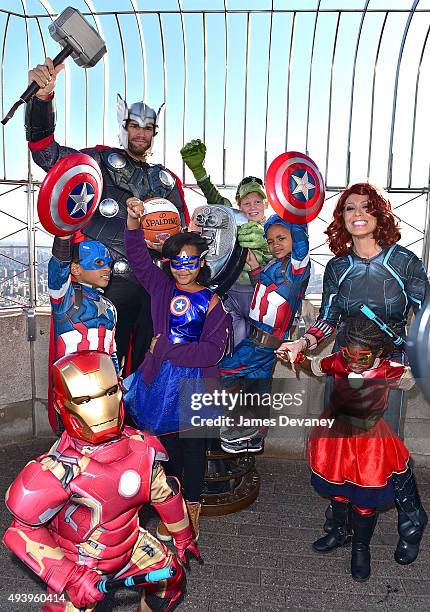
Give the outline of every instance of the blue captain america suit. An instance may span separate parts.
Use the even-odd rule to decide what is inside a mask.
[[[48,286],[53,317],[55,352],[55,359],[68,354],[85,350],[99,350],[111,355],[115,368],[119,372],[114,336],[116,320],[116,310],[112,303],[101,295],[101,290],[87,285],[72,282],[71,275],[71,255],[66,255],[66,261],[59,259],[55,255],[62,257],[56,249],[54,244],[53,253],[48,265]],[[79,257],[81,266],[88,270],[100,269],[111,265],[112,260],[106,246],[96,241],[87,241],[79,244]]]
[[[116,370],[119,374],[119,366],[117,357],[115,340],[116,310],[112,303],[101,295],[101,291],[88,285],[72,282],[71,272],[72,254],[72,237],[64,238],[55,237],[52,250],[52,256],[48,264],[48,289],[51,305],[51,328],[49,352],[49,364],[68,354],[88,350],[97,350],[110,354]],[[88,270],[95,270],[110,267],[112,260],[109,250],[101,243],[94,241],[86,241],[74,246],[78,249],[80,266]],[[63,425],[59,416],[54,407],[53,400],[51,374],[49,371],[48,400],[48,418],[53,431],[57,433],[63,432]]]
[[[139,369],[124,380],[125,394],[124,399],[126,410],[139,428],[157,435],[175,432],[190,428],[190,412],[188,399],[195,393],[204,393],[204,388],[201,368],[178,366],[169,360],[165,359],[151,384],[147,386],[142,380],[141,373]],[[209,307],[214,297],[215,293],[206,287],[198,291],[185,291],[175,287],[170,303],[169,314],[168,339],[175,344],[188,344],[199,341],[202,332]]]
[[[186,292],[182,291],[176,287],[170,304],[169,323],[169,329],[168,338],[174,343],[188,343],[198,341],[202,331],[207,311],[210,303],[214,296],[214,292],[207,288],[201,290],[196,292]]]
[[[309,281],[310,271],[309,244],[307,230],[307,225],[292,224],[285,221],[277,215],[272,215],[265,224],[265,236],[270,226],[277,224],[282,225],[290,229],[292,240],[292,251],[290,256],[269,262],[263,269],[258,268],[249,274],[255,287],[249,317],[251,326],[276,338],[280,343],[287,338],[296,313],[304,296]],[[232,356],[223,358],[220,367],[223,382],[226,386],[241,378],[266,379],[271,377],[276,357],[274,347],[260,346],[250,338],[245,338],[236,348]]]

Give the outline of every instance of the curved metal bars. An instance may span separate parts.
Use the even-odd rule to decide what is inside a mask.
[[[3,118],[5,113],[4,104],[4,61],[5,55],[7,34],[10,20],[10,14],[7,14],[6,22],[3,37],[1,57],[1,113]],[[2,125],[2,137],[3,159],[3,178],[6,179],[6,155],[5,132],[5,127],[6,126]]]
[[[228,18],[227,11],[226,0],[224,0],[224,12],[225,34],[225,65],[224,88],[224,104],[223,125],[222,148],[222,153],[223,157],[222,162],[222,183],[225,184],[226,182],[226,114],[227,102],[228,80]]]
[[[336,26],[335,35],[333,43],[332,58],[330,74],[329,96],[328,115],[327,136],[326,149],[325,168],[324,181],[327,185],[328,168],[329,160],[330,142],[331,126],[331,112],[332,106],[333,86],[334,64],[336,52],[337,42],[341,15],[340,11],[338,14]]]
[[[287,88],[286,111],[285,138],[285,150],[288,151],[288,139],[289,117],[290,93],[291,71],[291,64],[294,36],[296,17],[297,11],[294,11],[292,20],[289,50],[288,60],[287,79]]]
[[[318,0],[314,9],[274,9],[274,0],[264,9],[228,9],[226,0],[223,1],[223,9],[184,9],[182,0],[177,0],[177,5],[171,10],[138,9],[138,0],[129,0],[130,10],[96,10],[93,0],[81,0],[87,8],[83,14],[92,19],[99,34],[106,39],[102,26],[103,16],[112,18],[110,26],[105,28],[107,36],[118,35],[122,56],[125,98],[130,84],[130,76],[127,71],[126,63],[130,45],[123,17],[134,16],[139,38],[139,42],[133,50],[141,53],[142,61],[143,97],[147,96],[149,71],[152,59],[146,55],[146,48],[155,41],[162,56],[162,69],[155,75],[155,79],[163,80],[164,101],[168,99],[168,71],[175,65],[171,58],[176,57],[178,61],[183,59],[184,81],[183,91],[169,99],[169,104],[176,104],[182,114],[182,127],[179,119],[176,130],[181,130],[183,145],[187,137],[187,125],[194,125],[189,114],[191,108],[190,71],[192,40],[195,36],[203,35],[203,71],[198,75],[202,82],[196,85],[203,88],[203,108],[197,108],[199,121],[203,116],[203,137],[211,139],[211,135],[217,131],[208,130],[209,106],[213,101],[208,99],[209,91],[217,96],[215,102],[224,106],[224,113],[219,122],[218,134],[222,135],[222,182],[218,187],[231,189],[235,186],[226,184],[226,178],[230,173],[230,169],[226,167],[226,159],[239,172],[245,174],[247,162],[253,159],[250,145],[257,150],[263,148],[264,156],[258,163],[262,166],[260,173],[265,173],[268,165],[268,151],[273,151],[271,124],[282,126],[276,135],[282,141],[278,143],[278,148],[282,150],[283,144],[287,149],[293,137],[293,122],[301,122],[303,117],[303,145],[306,153],[316,158],[311,127],[321,121],[327,126],[327,132],[319,146],[322,151],[321,156],[325,165],[325,178],[332,175],[331,168],[337,165],[342,169],[341,175],[334,185],[327,185],[327,192],[334,195],[326,195],[328,200],[344,189],[354,172],[356,162],[355,155],[351,157],[351,148],[356,127],[362,118],[367,120],[369,124],[368,132],[369,141],[364,143],[363,172],[366,168],[365,157],[367,153],[367,176],[371,174],[372,160],[375,156],[376,139],[380,132],[377,128],[377,118],[380,96],[384,95],[384,88],[379,88],[377,79],[383,55],[385,60],[385,46],[388,45],[388,60],[397,62],[393,87],[393,97],[390,121],[385,133],[388,146],[388,129],[389,131],[389,156],[387,161],[383,156],[381,185],[387,178],[388,191],[407,194],[407,199],[394,207],[395,214],[403,213],[402,223],[423,235],[417,226],[416,219],[412,219],[412,224],[408,222],[405,205],[414,200],[418,201],[417,208],[423,209],[421,195],[426,197],[427,207],[425,213],[428,217],[428,207],[430,203],[428,176],[423,176],[423,164],[416,164],[420,155],[422,159],[422,139],[417,137],[422,119],[421,110],[425,97],[423,68],[426,64],[430,32],[430,27],[424,26],[422,48],[416,48],[416,60],[413,64],[413,71],[409,76],[411,80],[410,94],[412,124],[410,149],[409,145],[403,162],[406,166],[404,184],[394,190],[398,168],[398,164],[393,165],[393,153],[394,139],[401,119],[396,105],[400,97],[399,88],[401,71],[408,57],[404,51],[412,31],[410,27],[414,15],[419,13],[423,19],[429,19],[430,9],[420,9],[418,0],[411,0],[411,9],[373,9],[369,0],[365,0],[361,9],[322,8],[322,0]],[[21,11],[10,11],[0,8],[0,13],[3,29],[0,42],[1,63],[0,68],[0,92],[2,96],[1,108],[4,115],[3,93],[10,91],[6,88],[5,78],[9,73],[6,64],[11,55],[10,45],[20,45],[23,52],[27,52],[27,66],[31,60],[30,45],[34,43],[34,36],[40,37],[45,55],[47,47],[44,36],[47,21],[54,18],[56,14],[50,4],[50,0],[39,0],[44,12],[29,14],[27,10],[27,0],[20,0]],[[337,97],[336,87],[342,87],[342,80],[337,78],[336,70],[344,39],[344,27],[353,27],[355,39],[351,51],[351,62],[345,69],[343,82],[349,83],[345,98],[345,121],[337,125],[335,112]],[[373,24],[371,30],[375,39],[375,50],[370,58],[368,71],[371,82],[371,103],[361,110],[360,105],[361,90],[359,86],[359,77],[366,33],[368,35],[367,22],[370,14],[381,17],[381,23]],[[110,64],[108,53],[103,58],[103,71],[85,71],[85,92],[87,99],[94,78],[98,78],[99,92],[103,91],[103,100],[99,110],[103,113],[103,133],[101,142],[109,142],[109,128],[108,105],[109,99],[112,94],[109,89]],[[33,181],[29,167],[27,178],[12,179],[13,157],[8,149],[9,143],[9,134],[2,128],[3,165],[0,183],[12,185],[14,190],[22,186],[27,186],[27,209],[34,209],[34,186],[38,183]],[[213,24],[208,15],[221,15],[224,21],[225,35],[223,54],[225,63],[224,81],[217,75],[219,82],[218,92],[208,87],[214,77],[212,73],[212,66],[217,65],[212,60],[216,48],[212,42],[211,29]],[[258,38],[261,33],[252,20],[255,15],[266,15],[270,22],[264,21],[269,33],[268,50],[261,53],[258,61],[266,63],[257,65],[261,75],[262,96],[257,108],[252,102],[253,91],[251,87],[254,65],[254,45],[261,44]],[[227,157],[228,149],[228,116],[227,109],[243,97],[243,118],[239,116],[239,142],[234,144],[242,148],[237,156]],[[289,54],[278,62],[276,55],[279,51],[275,43],[275,18],[280,15],[290,15],[290,31],[284,43],[283,55]],[[67,144],[67,133],[69,129],[69,118],[72,89],[71,72],[66,62],[66,80],[64,102],[62,96],[58,97],[59,112],[65,115],[66,138],[61,140]],[[6,232],[12,221],[22,223],[27,232],[35,230],[46,233],[29,213],[26,222],[5,211],[3,239],[13,237],[22,230]],[[230,71],[233,65],[228,64],[236,49],[245,50],[244,73],[243,78],[237,79],[237,85]],[[388,17],[393,14],[406,16],[401,25],[403,29],[400,45],[391,35],[391,22]],[[166,161],[172,150],[171,134],[172,126],[167,130],[167,114],[165,110],[162,161]],[[322,14],[326,15],[328,29],[331,33],[331,43],[319,49],[318,42],[321,31]],[[242,15],[246,26],[243,30],[229,32],[231,15]],[[91,133],[91,108],[87,103],[83,117],[85,124],[85,145]],[[301,52],[302,45],[311,51],[309,59],[301,70],[300,77],[296,81],[296,69],[303,56]],[[328,55],[329,74],[324,73],[320,74],[316,71],[321,52]],[[25,28],[21,35],[23,41],[15,41],[16,37],[11,35],[16,21],[24,18]],[[187,15],[194,15],[201,18],[195,31],[187,32]],[[303,91],[303,108],[298,108],[295,102],[295,86],[301,84]],[[310,22],[304,31],[297,15],[312,14],[315,22]],[[177,48],[171,57],[169,42],[174,27],[180,33],[178,37],[174,37]],[[153,15],[158,21],[158,28],[148,27],[148,23],[142,19],[142,15]],[[252,127],[254,120],[264,122],[264,133],[253,134]],[[426,232],[424,236],[423,257],[427,260],[430,247],[430,237]],[[347,147],[345,159],[337,153],[336,141]],[[318,253],[319,246],[312,249],[312,257],[327,257],[327,253]],[[280,96],[279,105],[273,105],[277,114],[272,117],[272,102],[275,96]],[[280,80],[273,68],[282,64],[283,59],[284,63]],[[325,106],[311,100],[317,100],[320,95],[328,105],[328,114]],[[358,19],[353,22],[341,17],[356,14]],[[164,18],[170,15],[178,15],[178,21]],[[321,222],[325,224],[327,214],[318,217]],[[416,240],[412,235],[410,245],[419,242],[422,238]],[[182,163],[182,177],[185,183],[185,167]],[[34,30],[30,27],[32,18],[36,21]],[[34,244],[29,241],[30,251],[34,248]],[[377,178],[381,172],[381,166],[378,166]],[[299,116],[290,115],[293,109]],[[158,30],[159,29],[160,42],[158,47]],[[194,185],[188,185],[190,189],[194,191]],[[212,142],[206,144],[211,148]],[[35,261],[31,264],[34,270]],[[153,61],[158,61],[158,55]],[[342,158],[337,161],[336,156]],[[58,1],[57,6],[63,3]],[[396,49],[395,54],[391,50]],[[355,143],[353,147],[355,153]]]
[[[157,13],[158,17],[161,43],[162,54],[163,76],[163,86],[164,104],[167,100],[167,70],[165,49],[162,19],[160,13]],[[166,140],[167,124],[167,109],[164,105],[164,119],[163,142],[163,163],[165,166],[166,160],[166,156],[167,144]]]
[[[312,78],[313,63],[315,42],[317,27],[318,23],[318,19],[320,8],[321,0],[318,0],[318,4],[316,8],[313,33],[312,40],[311,52],[309,66],[309,81],[308,86],[307,109],[306,127],[305,144],[305,152],[307,156],[309,154],[308,147],[309,128],[310,114],[310,102],[311,98]],[[272,4],[273,7],[273,1]]]
[[[268,57],[266,87],[265,117],[264,140],[264,176],[266,175],[267,169],[267,141],[268,119],[269,99],[270,83],[271,61],[272,36],[273,20],[273,0],[272,0],[271,5],[269,32]]]
[[[186,145],[185,144],[185,134],[187,115],[188,72],[187,67],[187,51],[186,36],[184,20],[184,16],[182,11],[181,0],[177,0],[180,11],[181,26],[182,38],[183,50],[184,72],[184,80],[183,103],[183,110],[182,133],[182,146]],[[182,162],[182,182],[185,183],[185,164],[186,163]]]
[[[103,68],[103,82],[104,86],[103,93],[103,132],[102,134],[103,142],[105,142],[107,131],[107,118],[108,106],[109,84],[109,61],[107,53],[102,56]],[[99,15],[96,11],[92,0],[83,0],[88,7],[94,20],[96,29],[100,36],[105,40],[105,36]],[[133,4],[134,0],[129,0]],[[88,108],[88,104],[86,104],[86,109]],[[86,71],[86,79],[88,73]]]
[[[247,126],[247,114],[248,92],[248,80],[249,66],[250,44],[250,15],[248,11],[247,15],[246,28],[246,48],[245,52],[246,62],[245,73],[244,96],[244,110],[243,133],[243,141],[242,164],[242,177],[246,176],[245,175],[246,157],[246,148]]]
[[[137,6],[136,0],[129,0],[133,8],[136,20],[139,36],[140,45],[141,49],[142,60],[143,80],[143,86],[142,99],[146,99],[147,95],[147,64],[146,59],[145,38],[143,29],[140,17]]]
[[[390,134],[390,139],[388,161],[387,183],[388,188],[392,186],[392,176],[393,154],[394,133],[397,103],[397,97],[400,71],[404,48],[411,21],[417,6],[420,0],[414,0],[413,4],[410,10],[405,27],[401,43],[397,64],[394,88],[394,95],[392,111],[392,116]]]
[[[122,31],[118,15],[116,12],[115,18],[117,25],[120,42],[121,51],[123,60],[123,69],[124,89],[124,100],[127,100],[127,71],[126,56]]]
[[[380,51],[384,32],[386,23],[388,18],[388,13],[385,13],[385,15],[380,32],[375,60],[374,64],[372,86],[370,118],[369,139],[368,155],[367,178],[370,174],[371,154],[372,150],[373,123],[374,111],[375,97],[376,77]]]
[[[357,60],[363,25],[370,0],[366,0],[362,13],[356,42],[353,65],[352,74],[349,119],[347,143],[346,170],[346,184],[349,184],[350,178],[350,157],[351,153],[350,149],[351,145],[351,140],[352,118],[354,101],[355,81]]]
[[[411,144],[410,159],[409,175],[408,182],[408,187],[411,187],[412,171],[413,166],[414,150],[415,141],[416,121],[416,115],[418,98],[418,94],[420,82],[421,74],[421,68],[427,43],[429,38],[430,26],[428,27],[422,48],[418,66],[417,71],[417,75],[415,88],[414,103],[414,110],[413,115]]]

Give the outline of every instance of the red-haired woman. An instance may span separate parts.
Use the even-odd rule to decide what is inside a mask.
[[[357,183],[345,190],[341,195],[334,212],[334,219],[327,229],[329,247],[335,255],[328,263],[324,274],[322,302],[318,317],[302,338],[281,345],[277,353],[287,352],[292,364],[300,351],[317,347],[338,329],[333,352],[344,345],[343,319],[360,314],[360,306],[365,303],[387,324],[403,337],[410,307],[416,313],[429,293],[429,283],[421,260],[408,249],[398,244],[400,233],[386,193],[381,189],[368,183]],[[412,563],[418,555],[420,542],[427,518],[419,498],[413,473],[409,467],[406,472],[393,478],[396,503],[399,518],[398,525],[400,538],[395,553],[395,560],[402,565]],[[402,391],[391,391],[385,419],[395,431],[399,430],[403,397]],[[394,353],[385,356],[403,364],[406,356],[399,347]],[[333,522],[329,521],[331,530],[338,528],[348,513],[338,517],[333,512]]]

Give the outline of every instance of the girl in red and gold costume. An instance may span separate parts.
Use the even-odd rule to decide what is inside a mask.
[[[409,367],[383,358],[383,353],[387,351],[389,339],[373,322],[361,317],[346,320],[344,344],[339,351],[325,357],[310,359],[300,353],[298,359],[300,366],[316,376],[333,375],[334,382],[329,409],[321,416],[334,421],[328,421],[328,425],[314,428],[308,441],[307,454],[312,474],[311,481],[315,489],[324,496],[330,496],[333,510],[333,526],[329,533],[314,542],[313,549],[320,553],[327,553],[348,542],[352,527],[352,544],[351,573],[353,578],[360,581],[368,580],[370,573],[370,556],[369,545],[377,519],[377,509],[394,502],[394,487],[398,478],[408,474],[409,452],[401,440],[383,417],[387,404],[389,389],[408,390],[415,384]],[[418,554],[419,538],[416,544]]]

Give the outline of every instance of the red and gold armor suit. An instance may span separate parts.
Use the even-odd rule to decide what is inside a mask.
[[[157,438],[123,425],[122,395],[112,360],[106,354],[90,351],[64,357],[54,364],[55,403],[67,429],[49,451],[26,465],[7,491],[5,503],[15,518],[3,538],[4,543],[47,584],[49,593],[66,593],[65,602],[46,602],[43,612],[73,611],[78,609],[93,610],[104,595],[95,588],[101,577],[122,578],[166,567],[175,567],[176,573],[172,578],[144,586],[140,608],[141,612],[156,609],[171,610],[181,595],[183,569],[173,553],[139,525],[138,511],[145,503],[151,503],[173,536],[179,558],[185,561],[185,551],[201,556],[192,541],[192,534],[185,505],[176,479],[167,478],[159,461],[167,460],[167,453]]]

